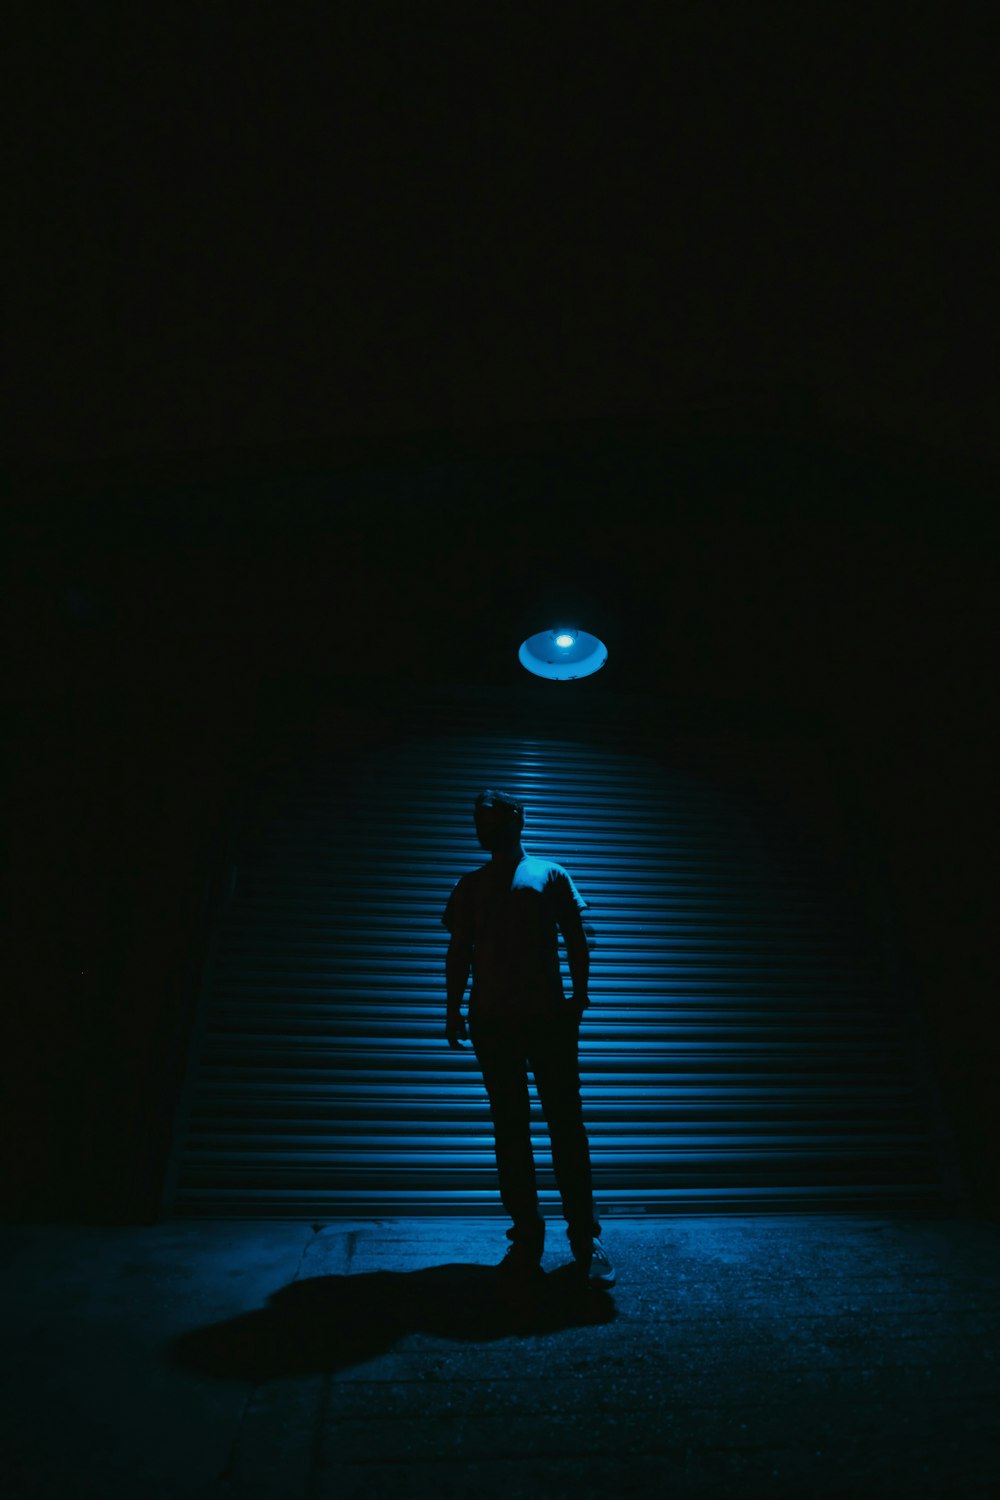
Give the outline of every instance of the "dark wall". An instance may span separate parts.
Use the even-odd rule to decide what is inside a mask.
[[[327,7],[182,16],[165,4],[109,17],[22,5],[11,28],[13,139],[7,314],[13,733],[11,880],[16,944],[14,1211],[88,1212],[155,1199],[149,1156],[171,1116],[219,839],[246,766],[365,680],[375,718],[391,718],[392,695],[438,673],[477,680],[508,671],[511,621],[569,607],[605,620],[619,684],[650,693],[650,712],[815,716],[842,789],[881,851],[957,1122],[990,1192],[996,1173],[986,1147],[983,809],[989,802],[984,653],[988,535],[974,487],[995,497],[997,281],[991,172],[996,88],[975,12],[874,12],[861,32],[846,10],[725,4],[695,7],[534,9]],[[803,444],[830,436],[846,457],[834,473],[802,459]],[[684,449],[665,466],[643,446],[650,433]],[[544,451],[521,472],[495,457]],[[464,452],[488,460],[475,479],[456,462]]]
[[[600,686],[641,698],[648,721],[745,746],[734,762],[755,798],[797,821],[880,922],[892,921],[905,983],[928,1030],[930,1049],[979,1203],[995,1202],[986,855],[981,834],[991,756],[986,697],[988,522],[975,494],[853,458],[828,445],[741,434],[650,446],[608,442],[522,454],[266,476],[184,490],[163,485],[34,499],[16,509],[20,566],[12,601],[21,646],[15,664],[12,896],[20,966],[15,985],[13,1216],[155,1214],[196,998],[198,970],[241,801],[259,767],[288,763],[298,749],[390,735],[397,704],[441,681],[504,685],[522,676],[514,651],[530,624],[566,609],[602,626],[612,653]],[[768,740],[807,734],[827,767],[816,784],[786,785],[769,773]]]

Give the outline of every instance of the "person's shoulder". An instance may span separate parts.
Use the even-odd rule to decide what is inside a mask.
[[[488,864],[483,864],[462,874],[456,883],[456,888],[467,886],[474,886],[483,880],[487,873],[489,868]]]
[[[536,868],[537,874],[547,882],[551,882],[570,878],[568,872],[563,865],[555,861],[540,857],[533,857],[533,862]]]
[[[548,860],[544,862],[546,869],[540,883],[543,889],[549,892],[562,905],[570,903],[580,910],[589,905],[581,894],[568,870],[558,862]]]

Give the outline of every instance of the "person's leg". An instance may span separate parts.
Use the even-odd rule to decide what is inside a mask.
[[[490,1102],[501,1200],[514,1223],[507,1236],[541,1255],[544,1239],[544,1222],[539,1209],[535,1168],[530,1136],[530,1109],[525,1038],[518,1027],[481,1020],[470,1025],[470,1035]]]
[[[594,1207],[589,1141],[584,1124],[580,1088],[578,1053],[579,1022],[574,1015],[561,1015],[550,1021],[542,1022],[532,1028],[529,1046],[529,1058],[544,1115],[548,1126],[555,1174],[571,1243],[590,1242],[602,1232]]]

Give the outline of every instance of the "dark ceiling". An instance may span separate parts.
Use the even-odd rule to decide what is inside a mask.
[[[524,429],[749,408],[771,421],[813,418],[984,461],[998,458],[996,244],[991,185],[996,83],[975,7],[867,7],[725,4],[679,6],[308,5],[115,8],[111,13],[23,6],[11,42],[18,163],[12,190],[8,338],[15,360],[13,451],[28,472],[55,463],[255,467],[311,449],[330,456],[405,438],[457,442]]]
[[[414,675],[506,672],[512,636],[555,608],[589,616],[613,637],[616,684],[775,700],[850,692],[863,649],[873,685],[934,656],[951,588],[976,601],[987,534],[981,497],[997,491],[997,255],[989,168],[996,90],[974,10],[868,8],[719,4],[668,7],[427,6],[121,7],[107,16],[23,7],[14,41],[21,147],[14,187],[9,347],[15,358],[12,446],[18,539],[32,557],[14,588],[56,593],[69,626],[102,617],[137,637],[216,642],[229,671],[249,657],[272,660],[271,672]]]

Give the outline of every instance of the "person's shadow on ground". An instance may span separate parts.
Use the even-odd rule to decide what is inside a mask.
[[[512,1284],[493,1267],[457,1262],[404,1273],[390,1272],[318,1276],[291,1283],[268,1298],[269,1306],[181,1336],[169,1344],[169,1361],[205,1374],[257,1384],[275,1377],[335,1371],[384,1353],[403,1335],[414,1331],[461,1341],[488,1341],[515,1335],[554,1333],[565,1328],[608,1323],[617,1313],[609,1294],[587,1287],[571,1264],[539,1276],[527,1286]]]

